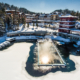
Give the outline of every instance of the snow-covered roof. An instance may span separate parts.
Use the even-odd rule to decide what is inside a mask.
[[[33,17],[25,17],[28,18],[35,18]]]
[[[14,10],[5,10],[6,12],[9,11],[16,11]],[[18,10],[17,12],[19,12]]]
[[[22,13],[23,12],[18,13],[21,15]]]
[[[30,14],[24,14],[27,16],[28,15],[32,15]]]
[[[70,17],[77,18],[77,16],[73,16],[69,14],[62,16],[59,17],[61,18],[66,17]]]
[[[36,14],[32,14],[32,16],[36,16]]]
[[[53,39],[56,40],[62,41],[65,42],[70,42],[70,39],[66,39],[59,36],[53,36]]]

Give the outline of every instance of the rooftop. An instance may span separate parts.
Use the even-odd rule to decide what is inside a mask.
[[[59,16],[61,17],[59,18],[68,17],[79,18],[77,16],[73,16],[69,14],[63,16]]]
[[[5,10],[6,12],[11,11],[16,11],[14,10]],[[17,12],[19,12],[18,9]]]

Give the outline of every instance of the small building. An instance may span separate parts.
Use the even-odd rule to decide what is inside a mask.
[[[40,14],[39,16],[39,20],[51,20],[51,14]]]
[[[26,16],[26,21],[27,23],[31,23],[33,20],[37,20],[38,19],[38,15],[36,14],[25,14]]]

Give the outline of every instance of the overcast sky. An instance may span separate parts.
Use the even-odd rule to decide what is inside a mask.
[[[1,0],[0,1],[0,2],[9,3],[11,6],[12,4],[19,7],[23,7],[31,11],[38,12],[49,13],[57,9],[66,9],[66,8],[71,10],[80,11],[80,0],[3,0],[5,1]]]

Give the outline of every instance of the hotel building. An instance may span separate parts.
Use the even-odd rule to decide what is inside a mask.
[[[60,23],[58,31],[60,32],[69,33],[70,33],[70,29],[75,27],[75,23],[77,18],[76,16],[68,15],[69,16],[65,15],[67,16],[60,16]]]

